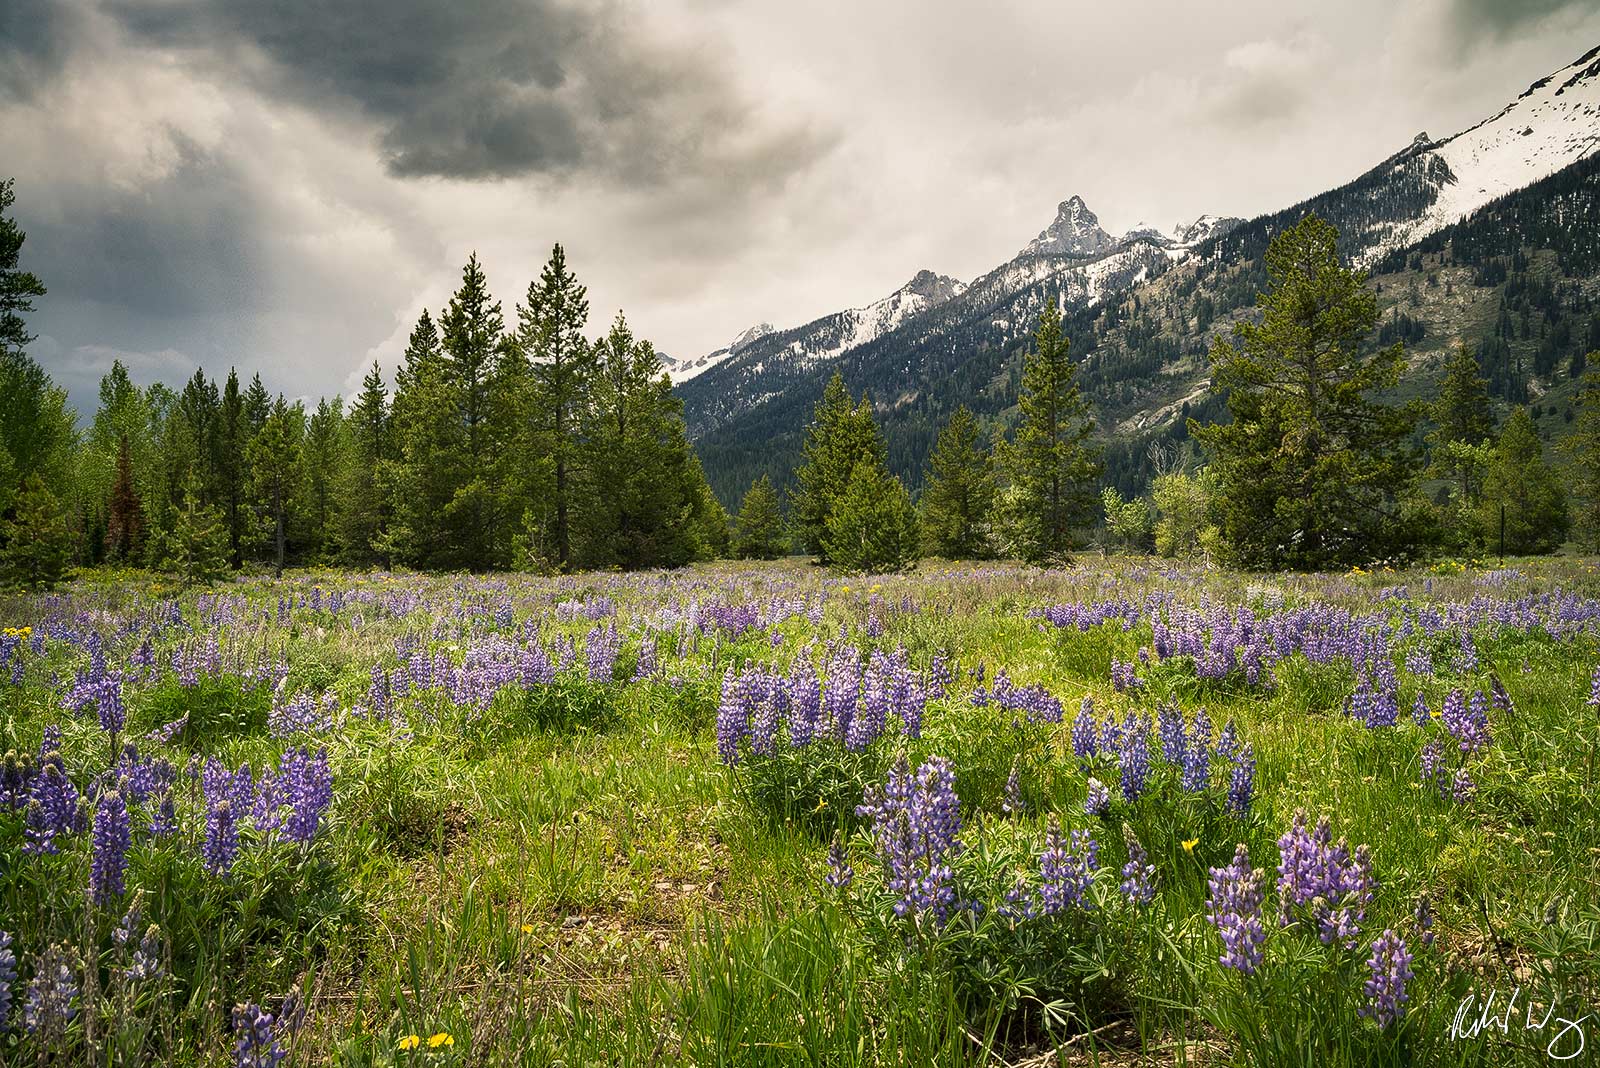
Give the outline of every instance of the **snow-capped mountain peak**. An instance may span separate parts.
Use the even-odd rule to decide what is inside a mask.
[[[1079,196],[1075,195],[1059,204],[1055,220],[1020,252],[1018,256],[1081,256],[1098,255],[1110,250],[1116,243],[1115,239],[1100,226],[1098,218]]]
[[[1496,115],[1460,133],[1435,143],[1420,133],[1411,146],[1388,162],[1393,168],[1420,167],[1431,187],[1432,203],[1416,217],[1394,225],[1362,259],[1372,263],[1392,249],[1403,247],[1458,221],[1497,198],[1532,184],[1600,150],[1600,49],[1590,50],[1572,64],[1534,83]]]
[[[737,336],[727,348],[730,353],[736,353],[756,341],[775,332],[773,325],[768,322],[763,322],[749,328]]]
[[[1191,246],[1228,231],[1241,224],[1244,220],[1233,217],[1221,217],[1211,214],[1203,214],[1190,224],[1178,223],[1173,232],[1178,245]]]

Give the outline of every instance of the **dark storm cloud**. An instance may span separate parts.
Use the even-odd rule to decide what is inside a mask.
[[[322,0],[160,0],[154,3],[117,3],[108,8],[138,41],[202,56],[316,110],[355,110],[378,124],[379,145],[392,174],[477,179],[584,172],[646,185],[693,177],[731,162],[784,172],[806,163],[810,153],[794,153],[795,131],[764,131],[715,53],[654,42],[611,7],[581,9],[551,0],[361,0],[332,4]],[[800,131],[799,142],[820,153],[826,140]]]
[[[1452,0],[1449,8],[1452,25],[1462,43],[1472,44],[1485,40],[1503,40],[1518,29],[1536,24],[1558,13],[1593,11],[1594,0]]]
[[[40,88],[65,62],[76,27],[77,11],[63,0],[5,0],[0,5],[0,93],[20,99],[31,99]]]
[[[170,133],[174,162],[163,176],[136,188],[94,188],[65,179],[46,188],[29,188],[29,254],[37,272],[51,280],[52,296],[106,305],[158,321],[230,310],[236,313],[254,308],[263,265],[257,235],[260,231],[259,204],[249,181],[234,164],[196,146],[176,131]]]

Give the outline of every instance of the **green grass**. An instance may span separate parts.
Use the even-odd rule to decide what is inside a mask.
[[[111,1003],[119,962],[109,934],[125,905],[85,910],[88,855],[83,835],[56,857],[24,854],[22,812],[0,809],[0,925],[18,940],[20,1002],[37,952],[53,941],[100,962],[68,1044],[91,1063],[227,1063],[234,1002],[275,1000],[298,984],[310,1005],[289,1063],[359,1065],[892,1065],[1052,1063],[1169,1063],[1305,1065],[1546,1063],[1561,1021],[1600,1011],[1600,714],[1584,702],[1599,652],[1594,621],[1560,637],[1478,628],[1476,670],[1453,670],[1454,639],[1434,641],[1434,678],[1400,671],[1400,725],[1372,731],[1342,713],[1354,671],[1291,656],[1262,685],[1200,680],[1182,659],[1142,667],[1143,691],[1116,694],[1108,673],[1153,642],[1149,622],[1060,631],[1027,614],[1043,605],[1120,598],[1398,612],[1378,591],[1405,585],[1416,608],[1545,594],[1600,597],[1592,561],[1521,560],[1508,578],[1471,566],[1460,573],[1257,577],[1137,560],[1088,558],[1072,571],[943,567],[893,579],[839,580],[797,564],[707,567],[673,575],[467,578],[316,573],[240,581],[203,594],[227,601],[217,631],[286,658],[287,676],[277,696],[228,672],[187,690],[171,676],[126,684],[130,738],[187,714],[190,726],[162,751],[180,766],[191,754],[268,767],[289,744],[326,747],[334,769],[335,805],[312,848],[250,848],[225,881],[201,870],[196,836],[134,845],[127,882],[170,946],[169,974],[136,1006]],[[963,811],[961,886],[994,904],[1017,873],[1033,870],[1049,823],[1095,830],[1100,843],[1099,909],[1051,926],[1010,925],[973,914],[938,934],[893,916],[866,828],[849,810],[901,751],[914,766],[935,753],[951,760]],[[948,695],[929,703],[921,739],[890,737],[859,759],[726,769],[718,759],[714,723],[725,669],[817,655],[841,630],[860,648],[904,649],[919,672],[944,651],[957,674]],[[1377,886],[1357,949],[1343,954],[1273,925],[1259,976],[1223,969],[1205,911],[1207,874],[1243,843],[1272,883],[1280,836],[1298,808],[1331,819],[1334,836],[1369,845]],[[57,634],[25,662],[22,685],[0,684],[0,750],[34,751],[47,724],[62,725],[64,758],[82,790],[112,751],[92,712],[75,719],[60,700],[89,655],[68,631],[104,630],[114,666],[138,645],[135,625],[156,602],[176,595],[188,630],[163,631],[154,642],[162,666],[177,643],[208,633],[196,597],[125,572],[114,585],[89,576],[53,597],[0,599],[0,624]],[[556,604],[598,594],[615,600],[627,677],[644,627],[661,635],[661,673],[650,681],[508,689],[479,709],[434,697],[408,699],[403,727],[360,719],[373,665],[397,666],[399,638],[451,656],[525,626],[579,641],[593,622],[558,619]],[[1070,723],[1085,695],[1103,712],[1153,711],[1165,700],[1235,725],[1257,757],[1254,804],[1242,819],[1159,770],[1148,794],[1101,823],[1083,813],[1086,775],[1072,754]],[[1410,724],[1410,700],[1420,690],[1435,708],[1451,687],[1483,688],[1501,679],[1513,710],[1491,712],[1492,748],[1472,762],[1476,795],[1459,804],[1417,783],[1424,729]],[[1407,1018],[1386,1030],[1357,1017],[1371,937],[1392,926],[1418,953]],[[1031,724],[968,700],[978,665],[1048,689],[1065,705],[1065,722]],[[671,624],[693,602],[769,602],[806,602],[776,626],[732,637]],[[1461,999],[1516,988],[1548,1026],[1450,1036]],[[334,693],[341,723],[314,738],[273,739],[268,710],[299,691]],[[1116,893],[1125,821],[1150,854],[1161,890],[1148,909],[1130,909]],[[833,829],[846,829],[856,883],[842,896],[823,882]],[[280,625],[276,605],[317,585],[353,596],[340,612],[300,606]],[[1437,946],[1421,950],[1410,917],[1422,892],[1436,909]],[[13,1031],[0,1038],[0,1063],[32,1063],[38,1044]],[[1006,777],[1017,766],[1026,809],[1005,812]],[[504,601],[514,613],[509,631],[489,609]],[[179,774],[180,811],[199,789]],[[1117,792],[1115,764],[1094,771]],[[1600,1023],[1583,1023],[1592,1058]]]

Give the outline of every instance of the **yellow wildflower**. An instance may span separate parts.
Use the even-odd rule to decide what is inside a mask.
[[[432,1035],[428,1040],[428,1047],[431,1049],[453,1046],[454,1040],[452,1036],[446,1032],[442,1032]]]
[[[1199,840],[1198,838],[1183,840],[1182,843],[1182,847],[1186,853],[1192,853]]]
[[[527,923],[521,925],[522,934],[531,934],[534,930],[534,925]]]
[[[414,1050],[422,1043],[419,1035],[413,1033],[405,1036],[399,1040],[398,1047],[401,1050]]]

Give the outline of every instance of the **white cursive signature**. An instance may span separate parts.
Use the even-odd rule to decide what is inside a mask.
[[[1458,1005],[1448,1032],[1451,1040],[1471,1040],[1497,1029],[1503,1036],[1511,1033],[1522,988],[1514,987],[1502,1008],[1497,1008],[1498,988],[1492,988],[1481,1001],[1476,991],[1468,993]],[[1584,1022],[1594,1017],[1594,1013],[1585,1013],[1572,1018],[1556,1015],[1560,1002],[1551,1000],[1542,1017],[1537,1017],[1532,1000],[1526,1003],[1520,1025],[1522,1031],[1542,1034],[1554,1027],[1544,1051],[1551,1060],[1566,1061],[1580,1057],[1586,1050],[1586,1036],[1583,1026]]]

